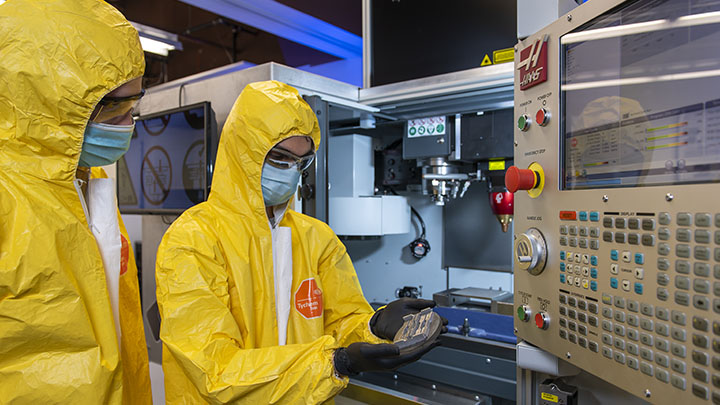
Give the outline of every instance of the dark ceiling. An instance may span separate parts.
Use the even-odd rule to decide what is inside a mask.
[[[273,61],[290,66],[315,65],[339,59],[319,51],[189,5],[176,0],[107,0],[119,10],[130,20],[177,34],[184,47],[184,51],[174,51],[166,58],[146,53],[146,63],[145,86],[148,87],[222,66],[238,61],[246,61],[256,64],[260,64]],[[362,31],[361,0],[277,0],[281,3],[332,24],[360,36]],[[236,44],[234,57],[233,54],[233,39],[234,35]]]

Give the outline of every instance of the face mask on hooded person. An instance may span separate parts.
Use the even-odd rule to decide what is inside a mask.
[[[315,156],[314,150],[303,156],[298,156],[278,145],[269,152],[265,160],[263,167],[261,183],[262,187],[264,201],[266,206],[274,206],[287,202],[294,193],[299,182],[301,173],[310,166]]]
[[[109,165],[116,162],[126,153],[129,148],[131,138],[134,132],[135,126],[134,122],[128,125],[115,124],[122,121],[132,120],[132,112],[138,101],[145,94],[143,89],[138,94],[122,97],[106,96],[99,102],[98,106],[86,128],[84,135],[84,139],[78,165],[84,167],[93,167]]]

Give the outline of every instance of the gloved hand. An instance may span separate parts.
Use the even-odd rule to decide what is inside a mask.
[[[392,341],[404,322],[403,317],[409,314],[417,313],[428,307],[435,307],[436,303],[430,300],[407,298],[401,298],[390,303],[384,308],[375,313],[369,322],[372,333],[379,337]],[[443,325],[448,325],[448,321],[443,317]],[[447,328],[444,326],[441,333],[447,332]]]
[[[370,371],[380,371],[393,370],[399,367],[417,360],[433,348],[441,344],[439,340],[434,340],[410,352],[400,355],[400,351],[397,345],[393,344],[372,344],[364,342],[354,343],[345,348],[336,349],[334,357],[334,365],[337,372],[343,375],[354,375],[361,372]]]

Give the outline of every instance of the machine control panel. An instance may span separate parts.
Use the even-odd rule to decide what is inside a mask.
[[[515,65],[515,167],[507,170],[506,185],[515,195],[514,280],[517,336],[636,396],[652,403],[720,404],[720,205],[720,100],[713,88],[720,88],[720,76],[701,69],[709,54],[720,54],[720,20],[712,16],[720,13],[720,6],[690,7],[690,0],[669,0],[661,4],[638,1],[611,0],[604,2],[589,2],[517,45]],[[685,57],[683,64],[669,59],[668,49]]]

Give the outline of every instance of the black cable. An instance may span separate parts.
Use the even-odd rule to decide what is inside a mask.
[[[422,232],[420,238],[424,239],[426,235],[426,226],[424,221],[417,210],[414,207],[410,206],[412,214],[414,214],[417,218],[421,226]],[[394,189],[394,188],[390,186],[386,187],[389,189],[391,193],[395,195],[399,195]]]
[[[420,215],[417,210],[415,210],[411,205],[411,212],[416,216],[420,223],[422,230],[421,236],[419,236],[423,239],[425,239],[426,231],[426,227],[424,221]]]

